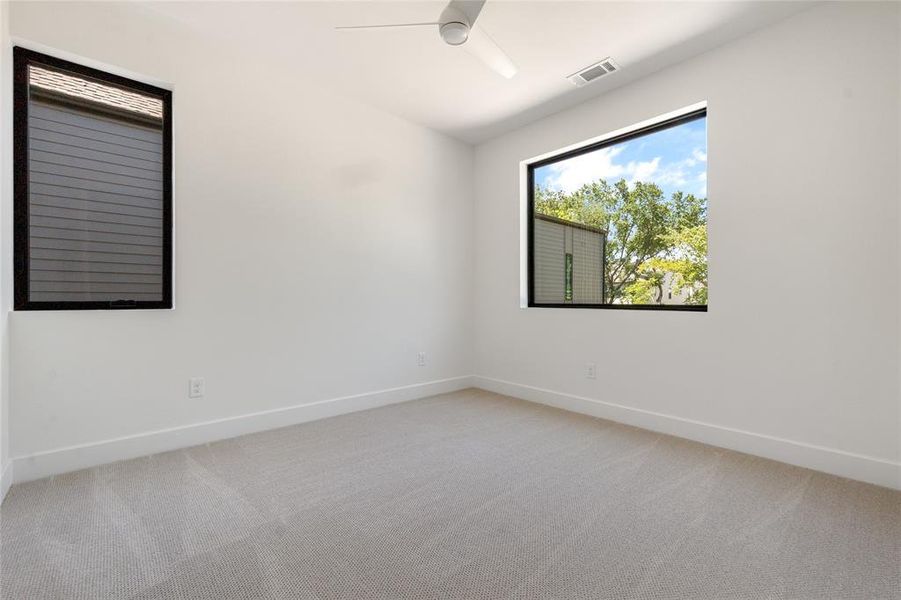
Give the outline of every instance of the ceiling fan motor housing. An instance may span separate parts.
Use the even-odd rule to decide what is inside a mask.
[[[448,44],[452,46],[459,46],[466,42],[469,36],[470,27],[465,23],[457,21],[444,23],[439,27],[439,32],[443,40]]]

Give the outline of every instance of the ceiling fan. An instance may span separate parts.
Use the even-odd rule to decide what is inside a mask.
[[[452,0],[441,13],[438,20],[433,22],[344,26],[335,28],[339,30],[351,31],[360,30],[432,26],[437,26],[439,35],[444,42],[452,46],[461,46],[496,72],[506,78],[512,78],[517,72],[517,67],[506,54],[491,38],[486,32],[475,24],[486,0]]]

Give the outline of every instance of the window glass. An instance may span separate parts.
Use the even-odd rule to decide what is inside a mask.
[[[170,234],[171,212],[168,120],[169,92],[16,48],[16,309],[115,308],[154,308],[171,306],[171,245]]]
[[[681,308],[703,310],[708,300],[707,261],[707,171],[706,111],[700,111],[629,135],[550,158],[530,166],[530,199],[532,220],[530,234],[530,306],[584,306]]]

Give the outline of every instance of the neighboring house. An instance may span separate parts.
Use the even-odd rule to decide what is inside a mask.
[[[536,213],[534,223],[534,301],[540,304],[562,303],[583,304],[598,304],[604,302],[604,261],[606,232],[601,229],[542,214]]]
[[[692,290],[688,287],[683,287],[678,293],[674,289],[673,280],[675,276],[672,272],[668,272],[663,275],[662,292],[660,303],[669,305],[674,304],[680,305],[686,304],[691,295]]]
[[[91,109],[95,111],[101,110],[112,114],[133,119],[142,119],[153,125],[161,123],[163,118],[163,104],[160,99],[114,87],[110,85],[85,78],[35,66],[29,66],[29,82],[31,94],[42,95],[54,100]]]
[[[32,65],[28,69],[28,225],[28,299],[37,302],[115,302],[160,301],[164,295],[164,181],[163,166],[164,101],[85,77]]]
[[[677,305],[687,304],[694,290],[688,287],[685,287],[677,292],[674,283],[675,274],[671,272],[666,272],[663,276],[661,288],[654,288],[649,304]],[[617,304],[625,304],[629,303],[626,298],[618,298],[612,303]],[[621,282],[614,282],[617,285]]]
[[[534,225],[534,301],[539,304],[599,304],[605,302],[604,285],[606,232],[601,229],[547,215],[536,213]],[[687,287],[677,292],[674,288],[675,273],[666,272],[660,290],[655,292],[651,304],[682,305],[687,303],[693,291]],[[616,299],[615,304],[623,303],[623,299]]]

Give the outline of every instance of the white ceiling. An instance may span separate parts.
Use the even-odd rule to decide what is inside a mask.
[[[353,32],[334,31],[336,25],[435,21],[446,3],[438,2],[284,2],[280,3],[170,2],[153,3],[150,7],[210,35],[241,40],[267,52],[275,60],[286,60],[295,72],[330,85],[354,97],[412,121],[475,144],[710,49],[807,8],[808,2],[519,2],[488,0],[478,21],[520,68],[518,75],[509,81],[495,74],[461,48],[444,45],[433,27]],[[564,77],[609,55],[618,61],[623,71],[578,89]]]

